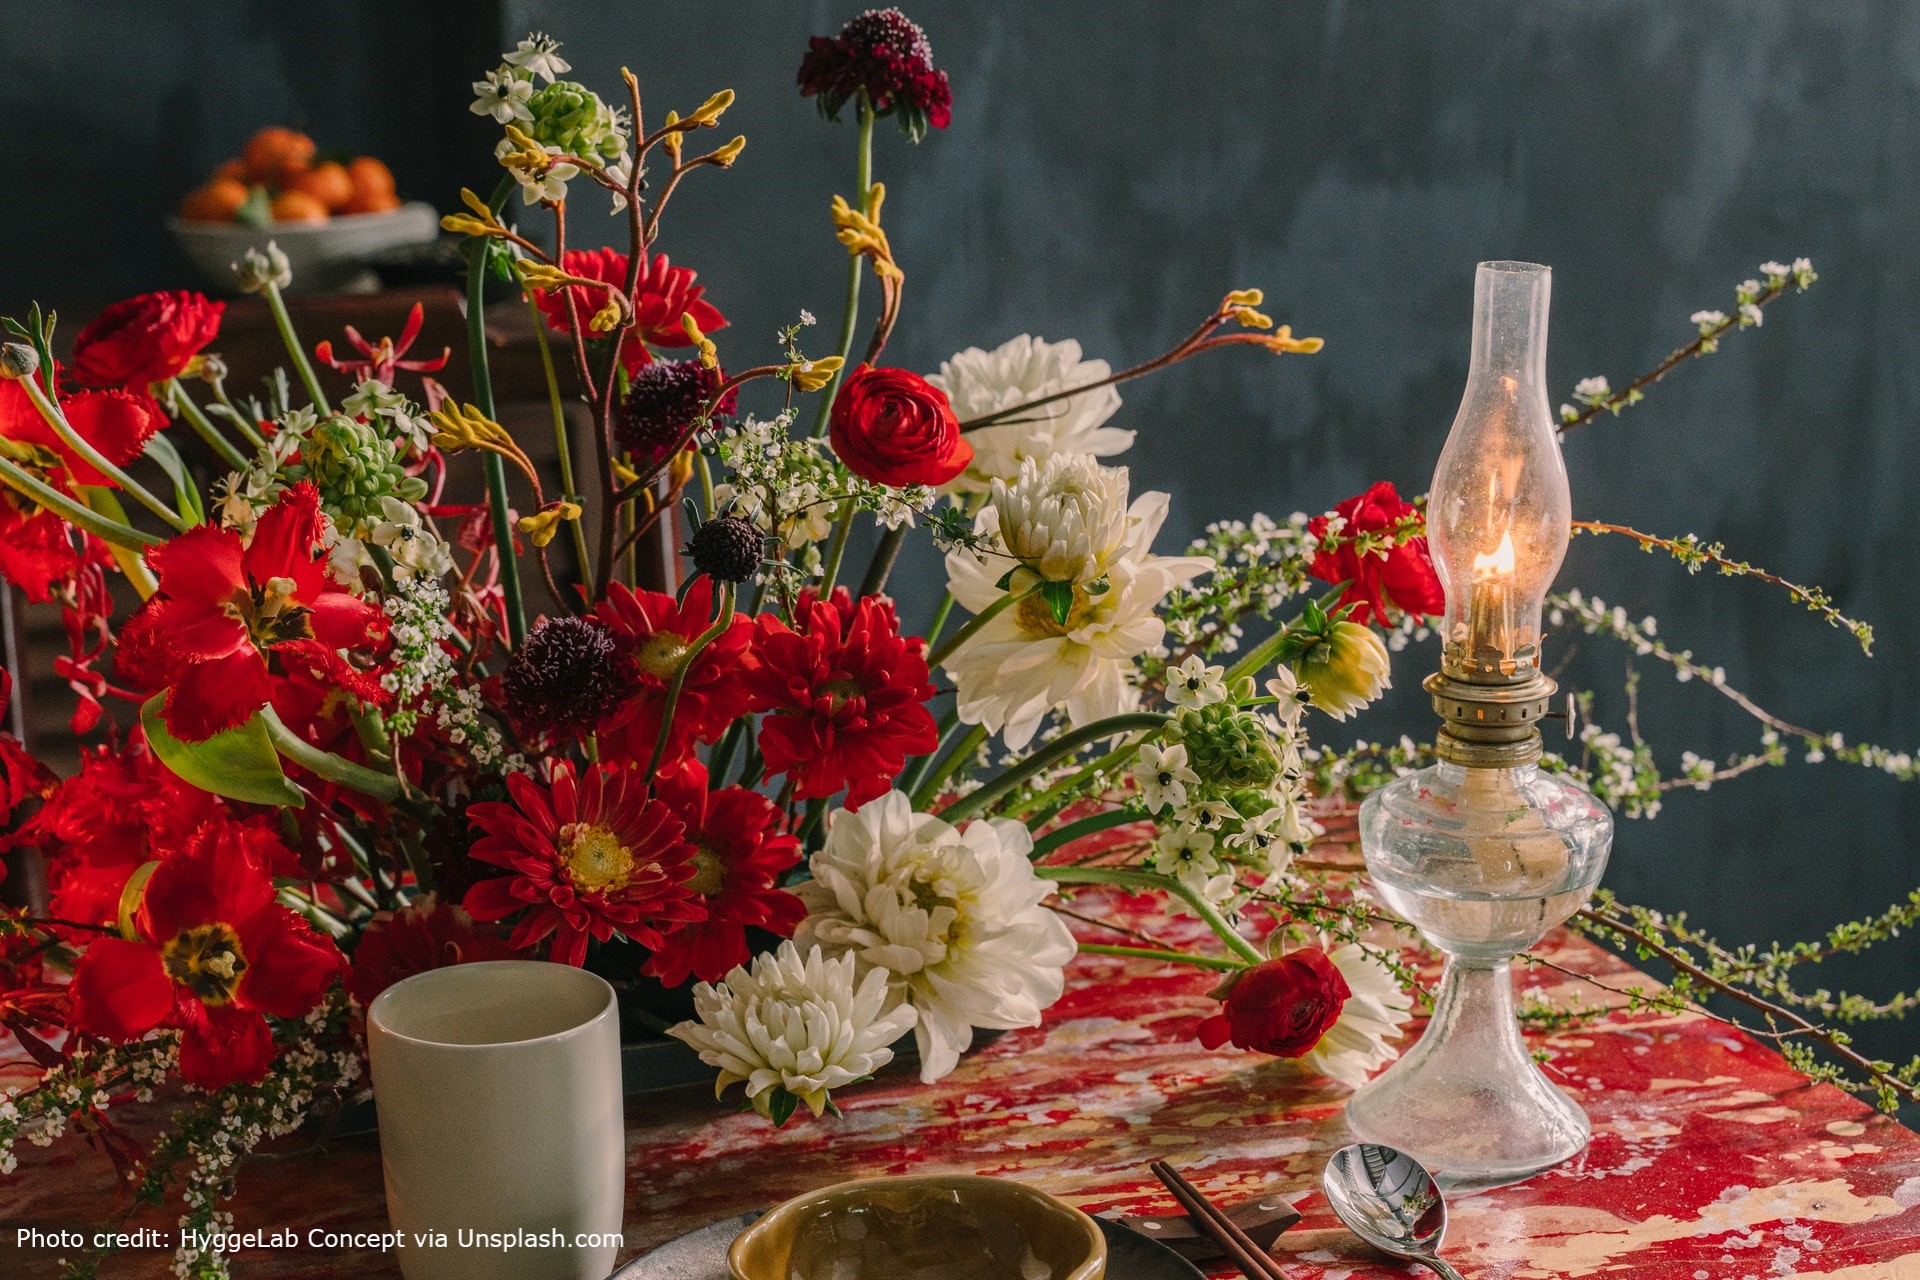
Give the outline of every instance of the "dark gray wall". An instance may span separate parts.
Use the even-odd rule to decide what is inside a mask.
[[[1561,579],[1661,619],[1663,637],[1726,667],[1731,682],[1789,720],[1903,748],[1919,742],[1920,603],[1909,583],[1920,409],[1913,336],[1920,313],[1920,10],[1911,4],[1766,0],[1495,0],[1448,6],[1323,0],[1199,4],[924,0],[912,8],[954,81],[955,125],[912,149],[883,125],[876,151],[894,245],[908,273],[908,313],[889,358],[924,371],[955,349],[1032,331],[1125,364],[1157,352],[1232,285],[1265,286],[1274,314],[1329,344],[1311,360],[1220,354],[1124,391],[1136,484],[1173,490],[1169,550],[1211,517],[1324,508],[1379,477],[1424,489],[1464,379],[1473,263],[1492,256],[1542,260],[1556,268],[1550,371],[1558,388],[1600,371],[1620,385],[1686,338],[1692,310],[1730,306],[1732,286],[1764,259],[1811,255],[1823,280],[1631,411],[1568,440],[1577,515],[1723,539],[1736,554],[1830,591],[1880,632],[1874,660],[1764,586],[1686,575],[1623,544],[1579,542]],[[307,4],[311,27],[292,31],[262,3],[107,5],[116,21],[77,20],[78,6],[4,4],[12,139],[70,138],[80,157],[138,177],[136,190],[17,167],[6,223],[8,287],[129,291],[174,277],[151,220],[259,119],[308,117],[445,184],[408,190],[450,204],[457,173],[473,172],[465,85],[483,66],[448,53],[483,5]],[[852,185],[852,129],[824,126],[792,86],[807,35],[835,30],[858,6],[756,2],[687,6],[503,0],[500,30],[546,29],[565,40],[577,74],[611,93],[623,62],[641,74],[653,116],[726,85],[741,95],[726,124],[751,140],[733,174],[699,174],[676,200],[660,247],[698,270],[736,326],[725,339],[732,360],[770,353],[773,330],[810,306],[830,342],[843,276],[824,208]],[[1621,824],[1611,885],[1744,938],[1794,937],[1871,909],[1920,882],[1920,792],[1841,766],[1795,765],[1697,795],[1677,794],[1657,822]],[[1720,697],[1648,670],[1641,718],[1669,764],[1684,747],[1717,756],[1753,744],[1756,730]],[[1622,654],[1605,642],[1560,641],[1580,682],[1607,689],[1602,715],[1619,725]],[[1367,735],[1430,728],[1418,705],[1419,654],[1402,661],[1395,713],[1363,722]],[[1867,972],[1876,985],[1920,984],[1915,948],[1906,942]],[[578,215],[576,236],[613,223]]]

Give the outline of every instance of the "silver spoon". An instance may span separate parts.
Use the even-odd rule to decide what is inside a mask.
[[[1357,1143],[1338,1150],[1326,1166],[1322,1180],[1323,1191],[1339,1219],[1363,1241],[1391,1255],[1417,1261],[1447,1280],[1463,1280],[1459,1273],[1438,1257],[1447,1223],[1446,1202],[1428,1171],[1411,1157],[1389,1146]]]

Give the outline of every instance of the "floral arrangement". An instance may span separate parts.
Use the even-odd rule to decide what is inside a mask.
[[[52,317],[10,318],[0,358],[0,574],[64,618],[81,766],[61,779],[1,736],[7,846],[36,846],[50,861],[51,903],[0,917],[0,1023],[38,1075],[0,1101],[0,1171],[14,1168],[13,1144],[81,1132],[116,1161],[141,1199],[183,1196],[187,1226],[212,1228],[235,1161],[361,1087],[363,1008],[394,980],[440,965],[519,955],[579,965],[627,947],[659,984],[691,987],[696,1016],[669,1030],[777,1124],[884,1068],[911,1033],[925,1081],[950,1073],[979,1030],[1037,1025],[1077,951],[1187,963],[1224,975],[1199,1041],[1280,1056],[1351,1086],[1389,1059],[1422,991],[1407,937],[1314,844],[1374,786],[1429,759],[1420,744],[1317,744],[1316,727],[1363,712],[1444,601],[1424,539],[1423,506],[1384,481],[1318,515],[1221,521],[1181,555],[1156,551],[1169,497],[1133,488],[1118,386],[1208,353],[1314,354],[1322,344],[1268,317],[1260,289],[1233,287],[1163,354],[1125,369],[1032,335],[958,353],[928,376],[884,363],[909,278],[889,243],[872,159],[882,118],[915,143],[950,124],[951,91],[920,28],[888,8],[811,42],[798,81],[829,121],[851,117],[859,179],[828,211],[849,270],[836,347],[813,349],[806,310],[765,350],[735,334],[694,273],[653,248],[681,181],[740,161],[744,137],[702,150],[734,95],[648,118],[632,73],[617,105],[574,79],[554,40],[531,35],[475,84],[474,112],[500,124],[501,184],[444,221],[467,244],[470,402],[436,381],[452,354],[417,357],[418,309],[397,340],[302,343],[281,300],[289,268],[273,248],[235,264],[240,288],[264,298],[284,334],[292,375],[237,394],[216,351],[223,305],[192,294],[151,294],[112,306],[56,360]],[[1674,969],[1672,986],[1628,993],[1638,1007],[1679,1008],[1728,994],[1808,1072],[1894,1101],[1914,1097],[1920,1070],[1868,1059],[1834,1023],[1899,1014],[1912,1002],[1803,990],[1796,968],[1872,944],[1920,918],[1920,896],[1796,948],[1726,948],[1676,920],[1601,899],[1580,925]],[[1576,753],[1550,758],[1630,815],[1653,816],[1664,795],[1786,762],[1788,746],[1913,778],[1912,758],[1778,721],[1625,612],[1574,590],[1553,599],[1554,618],[1724,692],[1764,725],[1759,748],[1721,763],[1687,754],[1669,775],[1643,740],[1584,726]],[[481,331],[490,279],[507,282],[533,311],[548,378],[558,468],[546,473],[496,417]],[[1734,311],[1695,314],[1693,340],[1623,391],[1590,377],[1563,412],[1564,431],[1638,404],[1646,388],[1815,280],[1804,259],[1740,285]],[[1096,886],[1163,895],[1218,936],[1211,952],[1105,930]],[[1699,570],[1758,577],[1871,644],[1825,595],[1740,563],[1717,544],[1586,523]],[[946,595],[924,626],[905,623],[884,588],[918,534],[944,558]],[[680,580],[642,582],[630,551],[687,506]],[[165,1136],[143,1148],[115,1126],[114,1107],[164,1091],[179,1107]],[[569,248],[569,214],[599,201],[623,220],[626,251]],[[571,398],[590,410],[593,466],[576,465],[563,409]],[[485,492],[449,496],[448,458],[478,454]],[[175,439],[185,428],[219,469],[203,489]],[[856,579],[847,551],[859,523],[877,528],[877,550]],[[181,1275],[223,1275],[223,1259],[186,1250]],[[143,602],[116,618],[113,575]],[[320,367],[351,389],[330,398]]]

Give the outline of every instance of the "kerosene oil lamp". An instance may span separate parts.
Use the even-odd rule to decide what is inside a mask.
[[[1589,790],[1541,769],[1541,723],[1557,686],[1541,669],[1542,603],[1569,543],[1572,503],[1544,384],[1550,269],[1537,264],[1495,261],[1477,268],[1470,379],[1428,494],[1427,536],[1446,595],[1441,669],[1424,682],[1443,724],[1436,742],[1440,762],[1381,788],[1361,806],[1360,829],[1366,864],[1380,900],[1415,926],[1447,959],[1432,1018],[1417,1045],[1349,1100],[1346,1117],[1358,1138],[1401,1148],[1453,1185],[1485,1185],[1521,1178],[1561,1162],[1585,1148],[1590,1130],[1584,1111],[1537,1068],[1519,1034],[1509,962],[1580,908],[1600,881],[1611,842],[1612,818]]]

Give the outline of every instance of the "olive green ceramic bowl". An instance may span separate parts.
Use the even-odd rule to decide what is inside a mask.
[[[1018,1183],[975,1175],[859,1179],[807,1193],[777,1206],[737,1238],[728,1255],[732,1280],[815,1280],[802,1269],[852,1235],[877,1239],[879,1254],[910,1268],[912,1251],[938,1249],[945,1261],[953,1261],[953,1249],[994,1249],[1014,1275],[1029,1253],[1046,1267],[1051,1280],[1102,1280],[1106,1272],[1107,1243],[1090,1216],[1048,1195]]]

